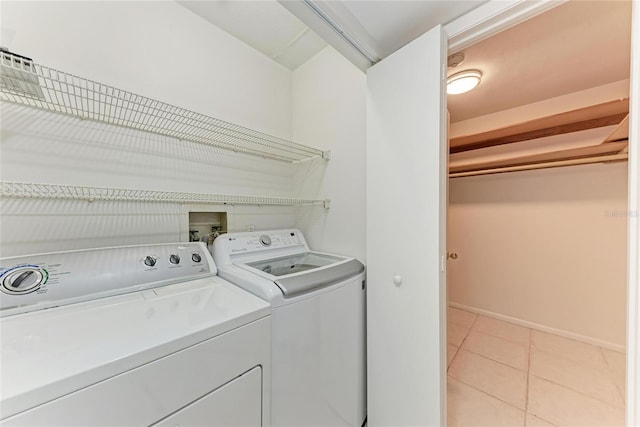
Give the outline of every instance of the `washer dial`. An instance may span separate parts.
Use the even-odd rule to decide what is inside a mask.
[[[45,276],[41,270],[36,267],[21,267],[13,270],[4,276],[2,279],[0,290],[5,293],[15,295],[26,294],[35,291],[45,282]]]
[[[270,246],[272,242],[271,243],[271,238],[267,235],[261,235],[259,238],[260,243],[264,246]]]

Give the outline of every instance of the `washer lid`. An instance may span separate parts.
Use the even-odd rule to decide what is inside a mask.
[[[270,275],[278,277],[334,264],[348,259],[344,257],[312,252],[305,253],[251,262],[245,263],[250,267],[254,268]]]
[[[2,418],[6,417],[100,381],[269,315],[269,304],[241,289],[217,277],[211,277],[143,291],[6,317],[0,319],[2,375],[0,379]]]
[[[365,269],[364,265],[359,261],[355,259],[350,259],[327,268],[314,269],[304,273],[285,276],[279,278],[273,282],[283,291],[285,297],[294,296],[306,292],[332,285],[343,281],[362,273]]]
[[[356,259],[314,252],[306,253],[257,261],[244,264],[245,268],[250,269],[274,282],[286,297],[294,296],[306,292],[332,285],[362,273],[365,269],[364,265]]]

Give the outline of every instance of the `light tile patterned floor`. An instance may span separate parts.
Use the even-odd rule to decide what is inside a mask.
[[[550,334],[450,307],[448,313],[448,427],[468,426],[575,427],[597,426],[616,427],[624,425],[625,354]]]

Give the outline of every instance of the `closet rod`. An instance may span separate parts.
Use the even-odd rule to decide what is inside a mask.
[[[483,175],[503,173],[530,170],[551,168],[578,165],[617,161],[623,161],[628,159],[628,153],[623,153],[619,154],[607,155],[587,158],[567,160],[547,162],[543,163],[515,166],[498,168],[472,171],[455,173],[450,173],[448,178],[453,178]]]

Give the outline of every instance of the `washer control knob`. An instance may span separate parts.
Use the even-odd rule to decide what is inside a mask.
[[[151,256],[146,256],[144,260],[144,264],[147,266],[152,267],[156,265],[157,260],[155,257]]]
[[[12,271],[3,278],[0,289],[4,292],[10,294],[24,294],[32,292],[38,289],[42,285],[45,280],[45,276],[43,275],[42,271],[35,267],[23,267]]]
[[[270,237],[267,235],[261,235],[259,239],[260,243],[264,246],[270,246],[272,242],[271,241]]]
[[[170,263],[175,264],[179,264],[180,262],[180,256],[176,254],[171,254],[169,258]]]
[[[192,261],[197,263],[201,262],[202,259],[200,254],[196,253],[193,253],[192,256]]]

